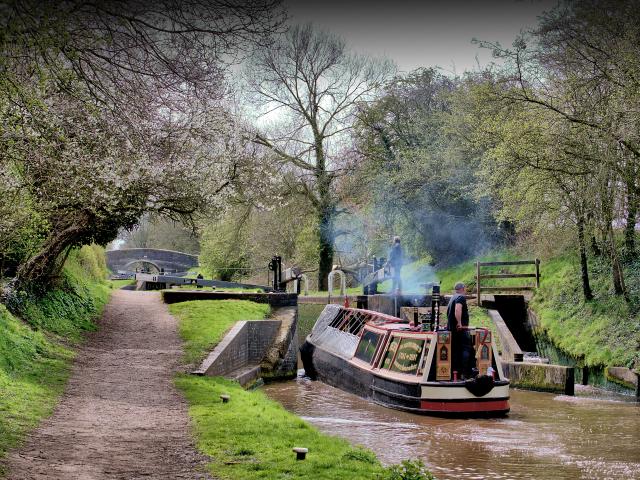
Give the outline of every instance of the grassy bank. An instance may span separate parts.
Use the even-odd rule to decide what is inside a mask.
[[[245,391],[238,384],[219,377],[198,377],[178,374],[175,381],[188,400],[199,450],[211,457],[210,471],[216,478],[245,480],[262,479],[360,479],[391,478],[390,470],[384,469],[372,452],[351,445],[344,440],[323,434],[258,391]],[[201,358],[218,342],[235,321],[242,319],[255,319],[266,314],[265,306],[245,301],[224,300],[187,302],[170,305],[170,311],[180,319],[180,331],[186,350],[185,359],[190,362]],[[296,445],[310,449],[306,461],[296,461],[292,449]],[[231,401],[224,405],[219,397],[222,393],[231,395]],[[425,479],[430,477],[424,475],[412,477],[396,476],[398,480],[405,478]]]
[[[112,289],[119,289],[126,286],[135,285],[135,280],[131,279],[120,279],[118,280],[109,280],[109,283]]]
[[[92,246],[72,252],[66,262],[62,278],[57,287],[40,297],[18,296],[11,308],[17,315],[10,313],[4,305],[0,305],[0,475],[5,473],[1,460],[10,448],[17,446],[26,433],[42,419],[50,414],[64,388],[74,354],[73,348],[80,340],[83,332],[95,329],[93,321],[100,313],[108,298],[110,289],[105,279],[106,273],[103,249]]]
[[[176,379],[177,386],[183,391],[191,406],[190,413],[195,425],[199,449],[212,458],[209,468],[213,475],[227,479],[334,479],[338,478],[359,479],[371,479],[384,470],[371,452],[350,446],[346,441],[320,434],[317,430],[269,399],[261,391],[245,391],[236,383],[220,378],[195,377],[182,375]],[[308,458],[303,462],[296,461],[292,449],[295,445],[309,448]],[[227,405],[221,402],[219,394],[231,394],[231,400]]]
[[[579,259],[574,253],[565,253],[543,261],[541,265],[541,286],[535,293],[530,305],[537,315],[540,323],[551,341],[579,363],[591,366],[615,366],[640,367],[640,314],[638,306],[640,299],[640,261],[625,264],[625,272],[627,285],[632,300],[628,304],[624,299],[612,294],[610,269],[606,261],[600,258],[590,259],[591,284],[595,297],[593,301],[584,301],[581,288]],[[456,281],[461,280],[475,286],[475,260],[436,273],[446,291],[450,291]],[[479,260],[485,261],[515,258],[510,254],[496,254]],[[517,271],[512,267],[508,267],[510,271]]]
[[[317,319],[325,307],[323,304],[298,304],[298,335],[300,340],[304,339],[311,331]]]
[[[184,341],[184,360],[186,364],[195,364],[203,359],[223,337],[233,324],[240,320],[253,320],[266,318],[270,311],[269,305],[256,303],[243,300],[200,300],[170,304],[169,308],[170,312],[179,319],[179,330],[181,337]]]

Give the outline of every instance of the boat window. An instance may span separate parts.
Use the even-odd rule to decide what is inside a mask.
[[[346,311],[341,309],[338,313],[330,323],[329,326],[335,328],[339,328],[342,324],[344,322]]]
[[[359,343],[354,357],[368,363],[372,361],[378,346],[380,339],[383,335],[369,330],[365,330],[361,338]]]
[[[420,338],[403,338],[397,348],[397,353],[390,368],[391,371],[408,374],[416,374],[418,370],[418,366],[424,346],[424,339]]]
[[[365,323],[369,320],[370,316],[350,309],[341,309],[328,325],[341,331],[349,333],[353,335],[359,335]]]
[[[385,352],[381,366],[381,368],[385,369],[389,369],[390,366],[393,359],[398,346],[400,342],[400,339],[396,337],[392,337],[391,341],[386,352]]]

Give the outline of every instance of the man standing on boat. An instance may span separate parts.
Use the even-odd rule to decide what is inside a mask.
[[[452,335],[452,347],[453,351],[452,360],[452,370],[457,371],[460,376],[464,378],[470,378],[472,375],[472,370],[475,366],[475,357],[473,354],[473,348],[470,335],[468,331],[469,321],[469,316],[467,304],[465,296],[466,290],[465,283],[459,282],[455,284],[455,294],[449,299],[447,310],[448,328]]]
[[[401,290],[401,270],[403,262],[403,251],[400,242],[400,237],[396,235],[393,239],[393,243],[388,256],[388,263],[391,267],[392,283],[392,287],[391,292],[394,294],[399,294]]]

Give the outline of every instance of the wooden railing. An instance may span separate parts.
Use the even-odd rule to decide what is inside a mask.
[[[476,262],[476,287],[478,304],[481,304],[481,291],[492,292],[526,291],[535,289],[539,287],[540,283],[540,259],[533,260],[508,261],[496,262]],[[481,287],[482,279],[512,279],[515,278],[530,278],[535,279],[535,284],[529,284],[518,286],[498,286],[494,285]],[[509,266],[520,266],[523,265],[534,265],[535,271],[531,273],[512,273],[508,272],[494,273],[482,273],[482,267]]]

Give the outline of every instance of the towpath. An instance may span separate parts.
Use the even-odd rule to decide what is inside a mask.
[[[52,416],[33,432],[24,446],[9,457],[9,480],[37,479],[209,479],[203,472],[207,460],[196,452],[190,433],[186,402],[172,383],[172,377],[180,368],[181,346],[175,319],[169,314],[158,293],[117,290],[101,317],[99,330],[89,335],[85,344],[80,350],[64,395]]]

